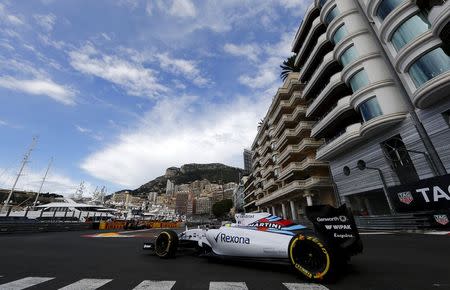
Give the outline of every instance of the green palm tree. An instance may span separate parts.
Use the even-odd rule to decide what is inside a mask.
[[[281,70],[280,77],[284,82],[290,72],[298,72],[300,71],[300,67],[295,65],[296,53],[285,60],[282,65],[280,65]]]

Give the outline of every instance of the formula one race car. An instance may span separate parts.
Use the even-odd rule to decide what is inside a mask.
[[[352,256],[362,252],[362,243],[352,214],[344,205],[338,208],[325,205],[311,206],[306,208],[306,215],[313,225],[314,230],[306,227],[267,213],[255,213],[239,214],[235,215],[236,223],[226,225],[216,229],[189,229],[179,234],[170,230],[162,230],[153,243],[144,243],[144,249],[151,250],[158,256],[162,258],[174,257],[178,248],[193,248],[204,255],[228,258],[251,259],[266,261],[283,261],[291,264],[294,270],[310,280],[321,280],[333,277],[338,269],[348,261]]]

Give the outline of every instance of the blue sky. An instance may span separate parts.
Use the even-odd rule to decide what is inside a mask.
[[[0,131],[2,138],[0,145],[0,187],[10,188],[23,155],[30,143],[33,135],[39,135],[39,141],[18,188],[36,190],[51,156],[55,161],[43,191],[55,191],[69,194],[74,192],[80,181],[85,180],[88,192],[97,186],[107,185],[109,192],[125,188],[134,188],[162,174],[167,167],[191,163],[219,162],[241,167],[243,147],[249,147],[256,133],[257,123],[264,115],[279,84],[279,64],[290,55],[290,46],[303,14],[311,0],[283,0],[275,1],[247,0],[208,1],[180,0],[62,0],[7,0],[0,2]]]

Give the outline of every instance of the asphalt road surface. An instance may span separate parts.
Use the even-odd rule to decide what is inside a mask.
[[[434,289],[450,289],[450,236],[411,234],[367,235],[362,236],[365,248],[363,254],[353,258],[344,275],[333,284],[311,285],[294,274],[289,266],[268,264],[217,261],[193,256],[179,255],[176,259],[162,260],[143,251],[142,246],[143,241],[154,235],[155,231],[130,233],[125,237],[121,234],[107,234],[102,237],[91,237],[95,232],[77,232],[0,235],[0,289],[22,289],[31,285],[29,289],[193,289],[306,289],[313,290],[392,289],[419,290]]]

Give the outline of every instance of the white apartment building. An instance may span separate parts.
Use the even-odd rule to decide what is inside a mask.
[[[265,117],[259,127],[257,135],[252,145],[252,171],[244,185],[244,208],[246,212],[263,211],[294,220],[302,219],[304,206],[315,204],[335,204],[332,184],[330,179],[328,166],[326,162],[316,160],[316,150],[323,144],[322,140],[310,137],[315,122],[306,117],[307,107],[304,96],[304,85],[300,82],[298,73],[290,73],[282,86],[276,93]]]
[[[407,186],[429,182],[445,183],[450,180],[448,173],[450,169],[450,59],[449,54],[450,38],[450,2],[443,0],[426,1],[400,0],[314,0],[307,10],[293,42],[292,51],[297,53],[296,63],[301,67],[299,81],[305,84],[303,95],[307,103],[306,116],[316,121],[311,130],[311,137],[326,141],[317,151],[317,159],[328,163],[341,201],[349,203],[357,214],[374,215],[397,213],[399,201],[407,204],[394,190],[395,186]],[[365,161],[367,168],[361,171],[357,166],[359,160]],[[418,198],[415,191],[408,188],[412,198]],[[383,189],[383,178],[386,185],[386,194]]]

